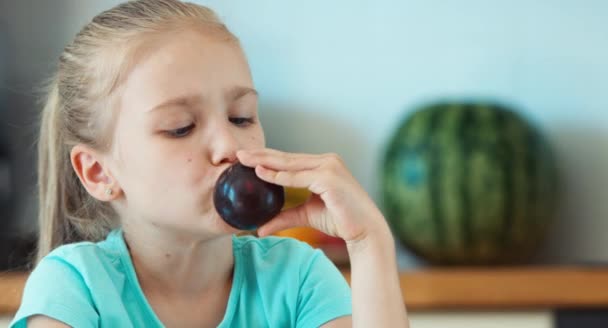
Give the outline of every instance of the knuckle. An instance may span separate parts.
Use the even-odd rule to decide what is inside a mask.
[[[293,167],[296,161],[293,158],[289,157],[284,157],[283,162],[286,167]]]
[[[287,172],[283,171],[279,171],[276,175],[275,177],[275,181],[282,183],[290,183],[292,179],[292,176]]]
[[[335,153],[329,153],[325,155],[326,161],[326,163],[329,168],[333,170],[337,170],[342,168],[344,166],[342,158],[337,154]]]

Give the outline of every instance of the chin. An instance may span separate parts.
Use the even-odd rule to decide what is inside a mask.
[[[175,223],[165,225],[165,227],[185,236],[190,236],[186,238],[201,239],[199,238],[208,239],[212,239],[218,237],[234,234],[238,234],[242,231],[229,225],[218,215],[208,216],[210,215],[199,216],[192,219],[186,220],[181,223],[176,225]]]
[[[209,229],[216,233],[223,234],[235,234],[243,232],[243,230],[238,229],[232,226],[227,223],[217,214],[216,213],[213,217],[209,219],[211,222]]]

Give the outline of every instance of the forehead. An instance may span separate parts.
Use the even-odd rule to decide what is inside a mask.
[[[235,85],[252,87],[253,85],[248,65],[241,49],[237,42],[216,36],[209,36],[198,30],[190,29],[156,37],[145,45],[139,55],[133,68],[125,80],[121,94],[121,107],[127,110],[133,110],[144,111],[162,102],[167,99],[185,94],[200,94],[203,99],[210,94],[231,90]]]

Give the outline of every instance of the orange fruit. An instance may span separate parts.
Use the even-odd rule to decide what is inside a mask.
[[[322,233],[312,228],[308,227],[296,227],[277,232],[275,235],[283,237],[289,237],[297,239],[301,241],[305,242],[314,247],[318,247],[319,244],[322,237]]]

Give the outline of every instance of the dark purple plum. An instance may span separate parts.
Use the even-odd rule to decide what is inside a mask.
[[[240,230],[254,230],[276,216],[281,210],[284,204],[284,187],[264,181],[257,176],[254,169],[243,165],[237,162],[225,170],[221,175],[216,183],[214,193],[214,204],[217,211],[224,221],[230,225]]]

